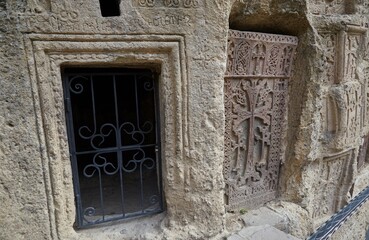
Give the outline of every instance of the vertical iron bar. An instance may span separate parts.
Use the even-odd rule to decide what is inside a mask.
[[[162,202],[162,192],[161,187],[162,189],[161,182],[161,165],[159,161],[161,155],[160,136],[160,115],[158,105],[157,106],[158,100],[158,95],[156,87],[157,87],[155,83],[159,80],[157,74],[152,73],[152,78],[153,90],[154,96],[153,94],[154,100],[154,109],[155,129],[155,147],[156,167],[156,171],[157,183],[160,206],[160,209],[163,209]]]
[[[94,225],[100,222],[106,222],[117,218],[109,218],[110,214],[106,215],[103,179],[104,173],[99,166],[95,166],[98,173],[98,177],[94,174],[93,178],[99,177],[98,181],[99,187],[94,185],[94,192],[98,189],[100,196],[93,196],[94,200],[100,201],[102,219],[99,213],[92,215],[99,218],[92,221],[85,219],[85,210],[83,205],[88,203],[82,201],[82,191],[80,181],[84,175],[79,175],[78,164],[80,159],[78,154],[93,153],[92,159],[97,157],[104,158],[100,154],[111,152],[117,154],[117,161],[119,176],[121,208],[122,214],[119,218],[124,219],[132,216],[145,215],[145,191],[144,187],[145,183],[144,173],[146,172],[144,161],[148,152],[151,157],[151,148],[148,150],[143,149],[142,144],[145,140],[145,129],[142,130],[140,124],[141,111],[140,107],[140,97],[144,97],[147,100],[154,101],[154,114],[150,120],[155,122],[155,145],[155,161],[156,181],[158,193],[160,209],[154,210],[163,210],[162,191],[162,185],[160,159],[161,148],[160,143],[160,131],[158,107],[158,99],[155,81],[156,76],[151,70],[151,79],[146,70],[141,74],[137,72],[128,71],[126,75],[133,76],[134,80],[134,98],[127,103],[131,105],[135,104],[135,113],[131,112],[136,115],[137,130],[143,137],[143,142],[135,145],[135,149],[138,150],[137,155],[141,150],[143,155],[141,160],[131,159],[141,165],[139,170],[140,180],[139,184],[140,188],[140,195],[139,199],[135,198],[136,203],[135,207],[141,206],[141,211],[134,211],[127,215],[127,206],[125,206],[125,184],[123,162],[124,157],[123,152],[135,150],[128,148],[123,148],[122,136],[119,130],[120,125],[120,121],[125,121],[120,119],[119,92],[122,88],[117,84],[119,73],[105,72],[102,74],[87,73],[83,75],[69,73],[63,73],[66,113],[70,147],[70,152],[76,203],[77,213],[76,222],[79,227]],[[95,134],[99,134],[98,125],[100,121],[97,117],[100,112],[96,108],[101,105],[97,101],[101,98],[96,98],[95,93],[94,85],[95,81],[100,81],[94,76],[104,76],[108,79],[112,78],[113,84],[116,137],[116,146],[107,148],[103,151],[95,148],[86,152],[77,152],[77,148],[81,142],[75,137],[80,137],[84,135],[78,128],[80,123],[77,118],[73,119],[73,113],[72,111],[73,103],[77,103],[80,99],[76,97],[72,103],[71,96],[70,79],[74,77],[78,79],[81,75],[83,81],[90,84],[90,91],[91,96],[86,95],[79,97],[84,101],[91,99],[90,106],[87,113],[88,115],[92,114],[94,130],[90,129],[91,121],[88,121],[87,125],[81,125],[87,127],[88,134],[86,139],[92,145]],[[140,81],[141,77],[148,77],[153,87],[153,96],[139,89],[142,83],[146,83]],[[105,94],[105,91],[101,91],[96,88],[96,93]],[[111,104],[106,101],[103,101],[104,104]],[[109,118],[109,122],[114,120],[113,119]],[[141,110],[145,112],[145,107]],[[150,140],[152,135],[150,132]],[[74,120],[76,122],[74,127]],[[108,88],[102,88],[107,90]],[[85,156],[91,158],[87,155]]]
[[[105,219],[105,209],[103,196],[102,179],[101,172],[99,168],[98,169],[99,177],[99,181],[100,199],[100,203],[102,211],[102,216],[104,222]],[[94,128],[94,134],[96,134],[97,127],[96,118],[95,100],[94,88],[93,81],[93,75],[91,75],[91,91],[92,97],[91,95],[92,100],[93,110]]]
[[[115,106],[116,126],[116,134],[117,156],[118,164],[120,179],[121,200],[121,204],[123,217],[125,216],[124,201],[123,182],[122,169],[121,165],[123,164],[122,161],[123,161],[122,156],[122,152],[118,150],[121,145],[121,140],[119,122],[119,117],[118,102],[117,98],[116,79],[116,75],[113,75],[113,81]]]
[[[141,131],[139,118],[139,114],[138,97],[138,93],[137,80],[137,76],[136,74],[134,78],[135,82],[135,98],[136,108],[136,112],[137,128]],[[143,197],[144,199],[143,192],[143,182],[142,177],[143,179],[142,170],[142,161],[140,164],[140,183],[141,205],[141,212],[143,213],[144,208],[143,203]],[[141,148],[143,152],[145,151]],[[144,155],[145,157],[145,152]]]
[[[76,152],[74,129],[73,119],[72,108],[70,97],[70,93],[69,88],[70,83],[69,79],[70,75],[65,75],[64,80],[65,97],[66,101],[66,103],[65,101],[66,107],[67,123],[68,128],[67,129],[68,132],[71,137],[69,139],[70,144],[69,144],[72,169],[73,177],[74,188],[76,205],[77,205],[77,225],[82,227],[83,223],[83,216],[82,218],[83,211],[80,194],[79,176],[78,172],[77,157],[74,153]]]

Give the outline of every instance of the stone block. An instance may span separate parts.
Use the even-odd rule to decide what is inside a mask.
[[[291,235],[285,233],[269,225],[262,225],[260,226],[253,226],[247,227],[242,229],[238,234],[241,238],[241,239],[248,240],[266,240],[264,239],[273,240],[297,240],[299,239]]]
[[[284,216],[266,207],[261,207],[261,208],[254,210],[248,212],[241,217],[243,221],[246,226],[253,226],[266,225],[266,224],[274,227],[282,231],[288,232],[288,219]]]

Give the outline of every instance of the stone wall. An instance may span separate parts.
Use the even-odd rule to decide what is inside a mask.
[[[119,0],[120,16],[102,17],[99,1],[45,0],[0,0],[0,200],[2,204],[0,215],[0,239],[202,239],[219,238],[231,231],[226,223],[229,219],[225,209],[223,172],[225,116],[224,103],[224,74],[226,69],[228,29],[292,35],[299,38],[291,78],[288,82],[288,105],[285,152],[283,159],[277,199],[297,204],[316,226],[329,217],[368,184],[365,136],[369,131],[367,122],[368,108],[368,22],[369,2],[365,0],[358,1],[338,0],[257,1],[249,0],[226,1],[222,0]],[[77,230],[73,227],[76,213],[65,120],[61,68],[67,66],[140,66],[158,69],[160,73],[159,79],[163,185],[167,211],[156,216],[102,225],[91,229]],[[352,220],[352,234],[361,236],[368,227],[367,222],[358,224],[363,214]],[[301,238],[310,231],[310,226],[303,225],[307,230],[301,230]],[[363,213],[369,209],[364,204]]]

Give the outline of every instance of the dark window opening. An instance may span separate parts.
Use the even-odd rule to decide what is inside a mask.
[[[120,7],[119,9],[120,0],[99,0],[100,4],[101,13],[103,17],[118,16],[120,16]]]
[[[77,228],[118,219],[123,219],[157,213],[163,211],[161,184],[160,145],[156,79],[155,74],[149,69],[134,69],[108,68],[104,69],[92,68],[68,68],[63,70],[64,91],[69,142],[77,209]]]

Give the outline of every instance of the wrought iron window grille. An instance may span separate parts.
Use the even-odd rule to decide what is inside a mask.
[[[80,228],[114,220],[125,219],[162,212],[164,208],[162,198],[160,150],[160,137],[158,103],[156,80],[156,75],[153,71],[146,69],[121,69],[109,68],[105,69],[87,68],[65,68],[63,72],[63,83],[65,102],[67,127],[77,211],[76,227]]]

